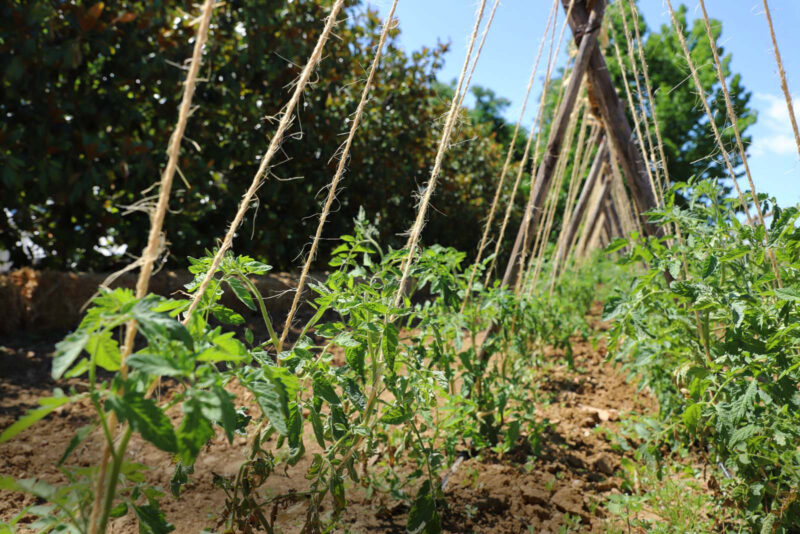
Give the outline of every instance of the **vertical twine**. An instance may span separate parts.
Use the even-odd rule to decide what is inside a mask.
[[[553,16],[557,9],[558,0],[554,0],[553,4],[537,53],[533,68],[530,75],[518,120],[517,120],[495,193],[484,227],[476,258],[473,263],[464,298],[460,312],[463,313],[469,299],[476,274],[485,249],[498,204],[515,146],[518,135],[538,68],[544,46],[546,36],[552,23]],[[520,165],[524,165],[525,157]]]
[[[782,59],[779,49],[771,15],[770,7],[767,0],[763,0],[763,4],[771,38],[775,57],[781,82],[781,87],[784,94],[790,118],[799,155],[800,155],[800,134],[798,127],[794,110],[793,101],[788,86]]]
[[[518,171],[514,189],[507,207],[495,247],[493,256],[485,276],[484,285],[489,283],[510,217],[518,185],[520,181],[528,155],[530,145],[533,139],[534,131],[536,132],[536,140],[534,154],[531,163],[531,195],[533,190],[533,183],[538,170],[540,143],[542,136],[542,125],[545,103],[554,66],[554,60],[558,57],[566,28],[575,0],[571,0],[566,17],[562,25],[556,48],[553,54],[553,48],[555,40],[555,31],[557,24],[557,13],[556,20],[553,26],[548,51],[548,64],[542,93],[540,101],[535,124],[530,133],[522,163]],[[556,107],[558,109],[563,91],[564,84],[562,83]],[[523,219],[523,225],[527,220]]]
[[[544,84],[537,111],[537,116],[529,133],[522,159],[518,168],[511,195],[506,205],[504,216],[498,235],[492,257],[486,272],[484,280],[484,286],[488,285],[501,246],[514,204],[521,179],[525,169],[533,140],[536,139],[536,147],[531,161],[532,173],[536,167],[542,130],[542,124],[545,100],[549,90],[549,84],[552,73],[554,53],[553,53],[558,16],[558,11],[556,10],[554,23],[551,29],[551,35],[548,48],[548,63],[546,68]]]
[[[654,168],[654,174],[650,171],[648,163],[647,169],[651,184],[656,194],[656,200],[659,206],[664,206],[663,191],[663,183],[661,179],[648,119],[646,102],[641,87],[639,71],[633,49],[633,39],[627,21],[624,5],[620,4],[620,11],[627,43],[627,53],[632,67],[634,80],[646,136],[643,138],[638,130],[638,119],[635,118],[637,112],[629,95],[629,103],[637,128],[637,132],[645,161],[651,161]],[[629,93],[625,72],[624,64],[618,59],[626,86],[626,93]],[[634,21],[633,24],[638,34],[638,21]],[[616,40],[614,45],[618,55],[617,45]],[[641,44],[639,49],[641,54]]]
[[[743,144],[738,125],[738,118],[734,109],[719,57],[716,41],[713,36],[710,25],[710,21],[706,9],[704,0],[700,0],[700,4],[703,15],[703,19],[713,56],[718,79],[719,79],[725,100],[726,108],[728,117],[732,124],[737,146],[741,156],[747,179],[751,189],[754,206],[759,220],[765,231],[765,245],[768,231],[754,182],[752,176],[745,148]],[[774,253],[770,250],[768,254],[779,287],[782,287],[782,281],[775,257]]]
[[[550,197],[550,205],[545,210],[544,224],[540,224],[537,232],[536,241],[539,245],[537,254],[536,243],[531,251],[530,263],[535,261],[535,269],[533,279],[534,286],[537,282],[542,268],[552,226],[558,206],[558,202],[566,171],[569,151],[572,145],[578,119],[586,108],[586,100],[583,100],[581,105],[574,108],[568,125],[564,143],[559,158],[559,164],[556,177],[551,186]],[[522,280],[524,276],[518,276],[518,282]]]
[[[284,328],[279,341],[277,352],[281,352],[283,346],[298,308],[299,303],[311,265],[316,254],[324,226],[332,204],[335,198],[338,185],[344,173],[350,151],[356,132],[361,120],[381,57],[383,48],[393,21],[393,17],[399,0],[394,0],[389,13],[386,17],[375,54],[351,126],[347,139],[343,147],[335,174],[330,184],[328,194],[320,216],[316,231],[309,254],[303,267],[289,313],[285,321]]]
[[[162,241],[162,230],[168,207],[172,184],[177,167],[181,144],[191,110],[191,105],[202,60],[203,47],[207,41],[209,26],[215,0],[205,0],[195,39],[192,56],[186,78],[176,126],[170,138],[168,148],[168,160],[160,180],[158,200],[154,211],[151,216],[151,223],[146,246],[140,258],[141,267],[137,280],[135,296],[142,299],[147,293],[154,263],[158,257]],[[90,516],[90,534],[96,534],[100,528],[99,521],[103,501],[106,475],[111,454],[110,445],[107,441],[104,447],[95,489],[95,498]],[[126,332],[121,355],[120,373],[124,380],[127,376],[128,367],[125,360],[132,352],[137,329],[135,320],[126,324]],[[113,412],[107,416],[107,427],[112,437],[116,431],[117,421]]]
[[[465,77],[486,5],[486,0],[481,0],[472,34],[470,39],[466,56],[448,114],[435,159],[434,165],[427,185],[419,206],[417,216],[411,230],[406,246],[408,253],[401,265],[402,274],[394,303],[395,307],[400,304],[408,278],[416,249],[423,228],[428,207],[440,173],[445,153],[449,146],[450,137],[458,114],[462,88]],[[474,61],[478,60],[477,54]],[[464,93],[467,87],[463,87]]]
[[[185,315],[183,323],[187,324],[199,304],[200,299],[207,289],[227,250],[231,247],[236,232],[241,224],[253,198],[269,169],[271,161],[279,149],[286,132],[294,118],[294,111],[311,76],[314,69],[321,59],[324,46],[329,38],[337,22],[337,18],[344,4],[344,0],[336,0],[327,19],[323,30],[308,61],[305,66],[295,87],[292,97],[285,107],[277,129],[262,160],[249,188],[245,193],[240,203],[236,214],[212,262]]]
[[[681,45],[683,53],[690,69],[692,78],[698,93],[699,98],[703,106],[713,132],[717,144],[737,193],[741,205],[749,224],[753,225],[753,220],[749,212],[748,205],[741,190],[729,155],[723,144],[715,119],[707,101],[706,96],[695,65],[689,52],[683,30],[679,25],[673,8],[670,0],[666,0],[669,10],[673,26],[675,29]]]
[[[647,92],[657,144],[661,160],[662,170],[665,180],[664,187],[669,188],[671,182],[668,169],[667,160],[664,151],[662,138],[656,110],[656,104],[649,76],[649,70],[647,62],[644,55],[644,48],[639,29],[638,24],[634,24],[635,33],[638,44],[639,57],[642,67],[642,71],[644,75],[644,84]],[[638,9],[633,0],[629,0],[632,11],[636,16],[638,21]]]
[[[566,12],[565,19],[558,40],[555,56],[557,58],[563,43],[566,29],[575,4],[575,0],[571,0]],[[534,209],[528,210],[526,206],[522,221],[523,235],[522,244],[528,242],[528,234],[531,218],[535,217]],[[538,140],[537,138],[536,156],[534,162],[534,166],[532,170],[528,205],[531,205],[535,189],[535,180],[538,174]],[[555,108],[557,114],[560,109],[564,91],[570,78],[563,76],[558,99]],[[526,257],[528,252],[525,247],[521,247],[519,251],[519,256],[518,261],[520,274],[524,273]],[[518,275],[515,286],[515,290],[518,291],[520,287],[520,279],[523,277]],[[552,135],[552,129],[550,133]]]
[[[553,264],[551,269],[550,294],[552,296],[553,289],[557,278],[556,274],[559,268],[560,256],[558,252],[562,248],[562,243],[565,237],[565,233],[571,219],[579,188],[578,185],[581,181],[578,177],[582,178],[583,174],[578,171],[583,168],[584,162],[589,159],[585,157],[584,152],[591,153],[591,148],[594,140],[592,135],[587,142],[585,139],[586,128],[588,123],[588,118],[585,114],[581,131],[577,144],[578,151],[573,162],[573,166],[569,189],[560,227],[559,234],[556,240],[555,253],[552,260]]]

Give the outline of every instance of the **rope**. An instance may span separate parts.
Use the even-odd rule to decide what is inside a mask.
[[[716,42],[711,31],[710,22],[706,9],[704,0],[700,0],[700,4],[703,15],[703,19],[713,56],[718,79],[719,79],[725,100],[728,117],[732,124],[738,150],[740,152],[746,176],[751,189],[751,194],[758,218],[765,231],[765,245],[767,241],[768,230],[752,176],[745,148],[744,148],[738,125],[738,119],[734,108],[732,102],[719,57]],[[775,257],[773,252],[770,250],[768,255],[779,287],[782,287],[782,281]]]
[[[465,297],[462,303],[460,313],[464,312],[470,296],[473,283],[484,251],[487,244],[488,237],[508,170],[515,146],[517,137],[523,118],[539,64],[544,46],[545,39],[553,20],[553,16],[557,9],[558,0],[554,0],[553,4],[537,53],[533,68],[531,72],[519,117],[516,123],[507,154],[500,176],[493,200],[487,217],[475,260],[472,266],[470,277],[466,288]],[[525,157],[523,159],[522,166],[524,166]]]
[[[410,271],[415,250],[418,244],[425,221],[427,210],[440,173],[444,155],[447,150],[450,138],[460,106],[462,86],[463,86],[466,72],[472,53],[486,5],[486,0],[481,0],[472,34],[470,40],[467,53],[448,114],[443,132],[440,141],[431,175],[420,203],[416,219],[411,229],[406,246],[408,254],[401,264],[402,273],[394,304],[396,307],[400,303]],[[477,63],[478,54],[474,59]]]
[[[584,153],[591,153],[591,146],[593,146],[594,138],[593,134],[586,142],[585,136],[588,122],[585,114],[582,127],[577,144],[578,150],[574,159],[572,173],[570,180],[570,184],[558,237],[556,240],[555,254],[552,259],[553,264],[551,269],[550,296],[552,294],[559,267],[560,259],[559,251],[562,245],[569,222],[572,216],[578,192],[578,185],[581,181],[578,177],[583,177],[582,171],[585,162],[589,159]]]
[[[717,144],[735,188],[743,210],[749,224],[753,226],[753,221],[748,209],[748,205],[739,186],[733,166],[728,153],[724,146],[712,112],[709,106],[696,68],[689,52],[684,34],[678,23],[675,13],[670,0],[666,0],[669,10],[673,26],[675,29],[685,57],[691,72],[692,78],[707,116]]]
[[[347,139],[343,147],[335,174],[330,185],[328,195],[322,210],[309,254],[303,267],[290,310],[285,321],[284,328],[276,351],[280,353],[289,331],[293,320],[298,308],[299,303],[312,262],[316,254],[326,220],[335,197],[338,185],[344,173],[350,151],[356,132],[361,120],[382,54],[382,50],[386,40],[393,21],[393,17],[399,0],[394,0],[389,13],[385,20],[380,38],[362,93],[361,98],[356,110]]]
[[[518,169],[511,195],[507,204],[503,219],[491,260],[484,279],[484,286],[487,286],[491,277],[510,217],[518,189],[526,164],[534,137],[536,141],[535,151],[531,162],[532,172],[535,170],[539,152],[539,148],[542,131],[543,114],[545,101],[549,88],[549,84],[552,73],[554,53],[553,53],[558,16],[556,11],[554,23],[552,27],[550,41],[548,47],[548,60],[542,94],[541,94],[536,118],[528,136],[521,163]]]
[[[638,24],[634,24],[634,26],[638,47],[639,56],[645,81],[644,85],[646,89],[648,97],[654,129],[656,134],[657,144],[658,148],[665,180],[664,185],[668,188],[671,182],[668,169],[667,161],[664,150],[660,127],[657,119],[656,104],[649,76],[649,70],[647,62],[644,55],[643,41],[642,41],[639,29]],[[632,11],[638,18],[638,9],[633,0],[629,0]]]
[[[279,149],[285,134],[293,119],[295,109],[314,69],[321,59],[324,46],[329,38],[337,21],[337,17],[343,6],[345,0],[336,0],[327,19],[323,30],[308,61],[305,66],[295,87],[292,97],[285,107],[277,129],[262,160],[249,188],[245,193],[240,203],[236,214],[210,266],[185,315],[183,323],[188,324],[192,314],[199,304],[201,298],[207,289],[227,250],[231,247],[235,235],[253,198],[269,169],[271,161]]]
[[[530,263],[534,262],[535,256],[535,267],[533,279],[533,284],[536,284],[543,265],[550,233],[558,205],[558,201],[562,187],[568,161],[568,154],[573,142],[578,119],[585,110],[586,103],[584,99],[581,105],[574,108],[570,118],[565,137],[565,142],[559,155],[559,165],[556,172],[555,179],[551,182],[550,203],[545,208],[544,224],[540,225],[531,254]],[[518,284],[523,279],[521,275],[518,279]],[[534,254],[538,244],[538,253]]]
[[[534,163],[531,176],[530,191],[527,205],[521,222],[523,230],[523,244],[528,243],[528,234],[531,218],[535,217],[535,207],[533,204],[535,189],[535,180],[538,174],[539,163],[538,159],[538,138]],[[567,26],[576,0],[571,0],[566,12],[565,19],[561,29],[556,50],[555,57],[558,57],[564,38],[565,31]],[[569,79],[565,76],[563,78],[555,108],[557,114],[560,109],[563,95]],[[527,250],[524,246],[520,248],[518,262],[520,274],[524,273]],[[519,291],[522,276],[518,276],[515,285],[515,291]]]
[[[186,78],[176,126],[168,144],[168,161],[160,180],[158,201],[151,217],[151,224],[146,246],[138,262],[141,266],[136,285],[136,298],[143,298],[147,293],[154,263],[158,256],[163,241],[162,234],[163,224],[167,213],[172,183],[177,169],[181,143],[191,111],[191,105],[202,60],[203,47],[207,41],[209,26],[215,0],[205,0],[197,32],[192,56]],[[101,461],[95,491],[95,498],[90,517],[90,534],[96,534],[101,526],[98,522],[102,506],[107,468],[111,453],[110,445],[106,441]],[[127,367],[126,360],[132,351],[137,330],[135,321],[131,321],[127,325],[124,343],[121,355],[120,373],[123,379],[127,378]],[[115,415],[112,411],[108,416],[107,427],[112,435],[116,430],[117,423]]]
[[[655,172],[655,182],[648,165],[648,177],[650,178],[651,184],[656,194],[656,199],[659,206],[664,206],[663,191],[663,183],[660,178],[659,167],[656,158],[651,134],[647,117],[647,109],[640,82],[640,76],[633,50],[633,39],[630,32],[624,6],[620,4],[624,32],[626,37],[628,58],[629,58],[633,71],[636,90],[641,110],[642,120],[645,128],[647,145],[645,145],[642,139],[641,132],[637,132],[642,149],[644,160],[647,161],[648,149],[649,149],[650,160],[653,164]],[[631,112],[634,116],[634,121],[638,128],[638,121],[636,118],[636,110],[629,95],[629,104],[631,107]],[[626,92],[630,92],[625,74],[624,63],[620,62],[620,68],[623,74],[623,79],[626,80]],[[614,42],[615,50],[619,53],[616,41]],[[638,36],[638,24],[634,24],[635,25]]]
[[[800,133],[798,129],[792,98],[788,86],[782,59],[779,49],[769,6],[767,0],[763,0],[766,17],[767,19],[775,57],[781,82],[781,87],[784,94],[792,126],[799,155],[800,155]]]

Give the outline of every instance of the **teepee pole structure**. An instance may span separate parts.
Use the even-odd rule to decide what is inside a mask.
[[[552,126],[544,155],[535,177],[526,209],[503,278],[503,285],[514,287],[522,267],[521,263],[522,251],[530,248],[541,213],[561,154],[571,115],[579,94],[584,76],[593,53],[599,53],[597,46],[597,35],[600,29],[605,5],[604,1],[596,1],[592,10],[591,15],[587,15],[587,23],[582,30],[582,37],[570,76],[569,82]],[[585,0],[573,0],[576,8]],[[565,10],[569,11],[569,7],[565,4]]]

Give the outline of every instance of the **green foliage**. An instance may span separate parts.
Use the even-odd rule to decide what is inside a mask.
[[[315,310],[292,345],[281,351],[263,300],[249,277],[269,272],[270,267],[247,256],[226,256],[186,326],[180,321],[190,301],[149,296],[138,300],[127,290],[107,291],[95,298],[79,328],[58,345],[53,364],[55,376],[87,376],[89,393],[65,395],[59,390],[5,431],[0,440],[7,440],[66,403],[88,396],[97,412],[97,422],[78,430],[59,463],[70,479],[64,487],[51,487],[38,482],[3,480],[8,489],[33,493],[51,504],[27,512],[42,517],[41,530],[57,521],[85,533],[92,502],[102,499],[101,526],[112,517],[135,513],[143,532],[168,532],[171,528],[157,504],[162,492],[146,484],[142,466],[125,462],[126,445],[134,432],[176,460],[170,491],[176,496],[189,480],[197,457],[219,427],[230,441],[253,420],[248,457],[234,478],[215,477],[215,484],[228,495],[222,522],[233,528],[259,527],[271,533],[276,525],[266,508],[303,499],[309,505],[305,526],[312,531],[331,529],[347,502],[345,479],[409,503],[409,531],[440,532],[443,500],[438,474],[459,456],[490,448],[501,454],[521,446],[536,453],[546,424],[537,419],[531,400],[535,364],[546,344],[568,349],[570,335],[587,329],[583,317],[594,296],[593,288],[604,270],[592,268],[574,275],[553,299],[542,288],[520,297],[505,289],[474,287],[469,305],[460,313],[469,273],[462,266],[466,254],[439,245],[418,251],[407,296],[400,307],[394,305],[405,250],[382,249],[362,210],[352,235],[345,235],[333,252],[332,271],[325,281],[313,285]],[[307,426],[322,451],[314,454],[308,471],[309,491],[264,496],[261,489],[278,466],[296,464],[306,453],[304,437]],[[234,317],[219,304],[224,289],[230,289],[243,303],[261,311],[270,336],[263,342],[210,322]],[[98,468],[69,467],[71,454],[99,425],[111,450],[110,478],[102,495],[96,494]],[[134,320],[146,343],[121,365],[115,331]],[[235,379],[253,394],[260,416],[239,412],[224,385]],[[214,254],[210,250],[204,258],[190,259],[194,280],[185,286],[191,295],[198,289]],[[148,395],[156,381],[166,377],[178,383],[168,401],[159,403]],[[110,412],[124,425],[119,442],[108,425]],[[179,406],[183,418],[174,425],[166,410]],[[332,513],[321,513],[328,496],[334,501]],[[499,325],[481,343],[477,338],[493,324]],[[98,366],[112,373],[110,379],[98,378]],[[367,469],[367,458],[384,460]]]
[[[0,216],[0,247],[11,251],[15,266],[30,263],[33,253],[26,239],[41,249],[40,266],[64,269],[110,269],[120,259],[96,249],[105,236],[134,253],[143,248],[149,222],[146,216],[125,213],[158,178],[177,113],[184,71],[178,67],[191,53],[192,19],[181,2],[52,2],[38,0],[0,5],[0,66],[4,96],[0,105],[0,181],[4,189],[3,206],[11,217]],[[176,180],[170,207],[182,215],[165,219],[171,258],[185,258],[220,235],[221,214],[232,214],[268,143],[275,117],[287,100],[287,91],[318,39],[330,2],[323,0],[268,3],[240,0],[224,3],[214,11],[201,76],[178,167],[190,186]],[[253,231],[244,228],[237,240],[237,250],[258,257],[270,257],[278,268],[289,268],[314,229],[321,199],[318,194],[329,182],[337,163],[335,157],[363,87],[364,67],[370,63],[381,27],[377,14],[352,0],[328,45],[313,84],[306,92],[292,133],[248,217],[253,219]],[[409,201],[429,176],[448,101],[440,96],[436,79],[447,45],[406,53],[398,45],[399,30],[392,31],[352,150],[335,217],[329,218],[323,238],[341,236],[362,206],[379,221],[381,242],[397,246],[415,216],[415,204]],[[506,135],[489,136],[476,118],[501,132],[496,106],[491,117],[474,114],[460,125],[460,137],[471,141],[454,144],[446,159],[435,206],[424,236],[429,240],[469,251],[480,235],[481,223],[505,157]],[[322,240],[321,259],[329,256],[332,239]]]
[[[678,184],[666,209],[652,214],[655,220],[677,224],[686,238],[667,249],[665,239],[634,239],[625,263],[647,262],[651,267],[626,290],[607,304],[606,317],[615,321],[609,340],[616,359],[642,378],[642,385],[651,388],[659,398],[662,415],[668,423],[660,436],[667,437],[675,430],[707,451],[709,463],[724,465],[718,474],[726,494],[737,499],[746,510],[752,529],[771,521],[789,530],[799,528],[800,509],[795,489],[800,481],[800,455],[797,450],[800,367],[797,298],[800,234],[796,226],[799,212],[796,208],[780,209],[773,199],[761,198],[763,207],[776,210],[768,229],[739,222],[733,199],[721,200],[716,182],[707,181]],[[769,258],[774,253],[783,288],[779,286]],[[678,207],[673,200],[679,193],[689,202],[686,209]]]

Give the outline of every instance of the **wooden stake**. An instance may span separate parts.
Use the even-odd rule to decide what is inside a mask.
[[[556,253],[556,257],[555,261],[559,263],[565,259],[567,251],[577,232],[584,215],[592,194],[600,176],[604,161],[608,158],[608,147],[607,140],[604,138],[601,142],[596,156],[574,209],[563,239],[560,243]]]
[[[625,114],[624,107],[615,89],[602,54],[598,48],[593,48],[587,71],[587,80],[592,86],[610,142],[618,156],[626,183],[636,205],[637,212],[641,214],[657,207],[657,196],[650,184],[645,165],[633,140],[633,134]],[[577,43],[582,35],[581,31],[590,20],[591,16],[586,8],[586,0],[575,3],[569,21]],[[642,225],[644,231],[650,235],[661,235],[663,231],[659,227],[643,220]],[[593,10],[597,8],[597,4],[604,4],[606,0],[594,0]],[[569,1],[562,0],[562,4]]]
[[[583,8],[582,13],[586,14],[586,23],[579,29],[572,28],[574,33],[581,36],[578,53],[575,59],[571,76],[562,101],[552,127],[543,159],[539,167],[520,228],[505,271],[502,284],[511,287],[515,285],[521,268],[519,260],[523,249],[530,249],[530,240],[536,234],[535,229],[541,214],[541,210],[561,152],[571,113],[579,93],[584,74],[591,58],[600,53],[597,47],[597,34],[600,28],[605,5],[604,1],[596,0],[589,16]],[[574,0],[574,8],[582,7],[583,0]],[[565,9],[569,13],[569,0],[563,0]]]

